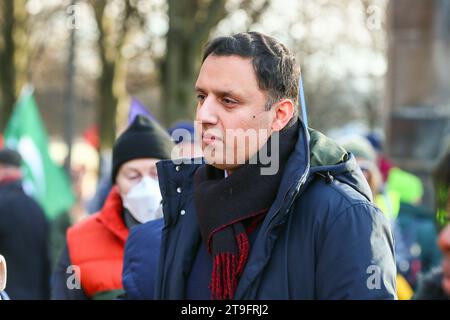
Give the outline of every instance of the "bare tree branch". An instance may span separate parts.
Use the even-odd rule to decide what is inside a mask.
[[[251,0],[243,0],[240,6],[243,10],[245,10],[249,18],[249,20],[247,24],[247,30],[250,30],[252,26],[253,25],[259,21],[262,15],[266,12],[269,7],[271,3],[271,0],[264,0],[263,2],[259,7],[255,8],[254,6],[254,2]]]
[[[193,42],[198,45],[198,43],[203,43],[207,39],[212,28],[217,25],[217,23],[225,17],[226,13],[225,6],[226,0],[211,0],[206,10],[207,14],[205,20],[197,24],[194,30],[193,38]]]

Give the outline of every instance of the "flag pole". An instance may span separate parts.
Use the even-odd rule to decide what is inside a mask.
[[[64,166],[68,174],[70,175],[71,169],[72,147],[73,142],[74,122],[75,96],[74,80],[75,70],[75,55],[76,41],[75,32],[76,26],[71,24],[70,29],[69,50],[68,59],[66,93],[66,107],[64,115],[64,134],[67,147],[68,151],[67,156],[65,160]],[[72,9],[72,14],[76,14],[75,13],[76,0],[71,0],[70,5]],[[71,18],[75,20],[75,16]]]
[[[302,119],[306,127],[308,127],[307,107],[306,104],[304,94],[302,78],[302,76],[300,73],[299,80],[299,97],[302,114]]]

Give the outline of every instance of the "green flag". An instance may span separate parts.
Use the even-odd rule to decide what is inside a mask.
[[[13,113],[8,123],[4,133],[4,142],[7,147],[17,150],[21,155],[24,161],[23,169],[24,181],[24,188],[27,193],[31,195],[40,203],[49,219],[52,219],[70,208],[73,204],[75,198],[68,178],[63,169],[52,161],[49,154],[48,147],[48,139],[46,131],[39,114],[38,107],[34,98],[32,90],[24,90],[15,106]]]

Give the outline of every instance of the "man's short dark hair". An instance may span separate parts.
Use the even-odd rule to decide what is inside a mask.
[[[298,99],[298,82],[300,73],[300,69],[296,62],[295,58],[284,45],[274,38],[257,32],[246,32],[227,36],[219,37],[214,39],[208,43],[204,51],[202,63],[209,55],[224,56],[228,56],[235,55],[246,58],[251,58],[257,79],[259,88],[268,93],[268,100],[266,104],[266,111],[279,100],[287,98],[292,100],[294,104],[294,113],[293,120],[297,117],[298,113],[297,103]]]

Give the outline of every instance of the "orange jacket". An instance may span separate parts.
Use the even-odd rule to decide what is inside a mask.
[[[123,209],[122,200],[116,186],[111,191],[101,211],[97,213],[68,229],[67,234],[67,243],[70,259],[72,264],[79,267],[80,274],[78,274],[82,286],[86,294],[91,298],[99,293],[122,289],[122,273],[124,249],[126,240],[128,236],[129,231],[124,222],[122,215]]]

